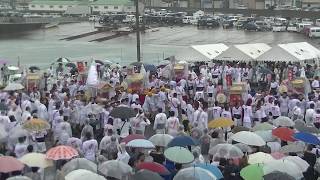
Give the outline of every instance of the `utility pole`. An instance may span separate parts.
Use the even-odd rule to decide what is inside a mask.
[[[141,60],[140,39],[140,33],[139,18],[139,0],[135,0],[136,12],[135,11],[136,25],[135,23],[136,27],[136,33],[137,49],[137,62],[140,62]]]

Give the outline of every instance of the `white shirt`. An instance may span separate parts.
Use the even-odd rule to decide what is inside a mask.
[[[154,130],[158,129],[157,127],[163,126],[164,129],[167,121],[167,117],[166,114],[162,113],[158,113],[155,117],[154,125],[153,128]]]
[[[125,150],[122,154],[119,150],[117,154],[117,159],[118,161],[122,161],[123,163],[128,164],[130,157],[130,156]]]
[[[213,114],[213,119],[215,119],[221,117],[222,108],[220,106],[216,106],[212,108]]]
[[[19,143],[15,145],[14,152],[17,158],[19,158],[26,154],[27,152],[27,146],[29,145],[25,144],[21,144]]]
[[[168,118],[166,126],[168,130],[168,134],[173,135],[171,136],[175,136],[177,132],[179,125],[180,127],[179,119],[175,117],[171,117],[169,118]]]
[[[228,118],[230,118],[231,120],[232,116],[230,111],[223,110],[221,114],[221,117]]]
[[[305,119],[308,119],[313,118],[314,114],[316,113],[314,109],[308,109],[306,110]]]
[[[279,106],[273,105],[271,108],[272,117],[273,116],[280,116],[281,115],[280,108]]]
[[[246,122],[251,122],[252,112],[252,107],[250,106],[243,105],[242,109],[243,107],[243,113],[244,111],[243,116],[243,121]]]
[[[318,80],[313,80],[312,84],[310,85],[314,88],[319,88],[320,85]]]

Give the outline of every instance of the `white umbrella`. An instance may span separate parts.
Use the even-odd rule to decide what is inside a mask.
[[[173,180],[216,180],[217,178],[211,173],[207,170],[197,167],[191,167],[180,170],[176,175],[175,175]]]
[[[296,143],[289,144],[282,147],[281,146],[280,152],[285,153],[291,153],[289,152],[295,153],[299,153],[304,151],[305,150],[305,146],[304,143],[300,142],[294,142]]]
[[[133,140],[127,143],[126,146],[130,147],[141,148],[146,148],[151,149],[155,148],[155,147],[151,141],[143,139],[137,139]]]
[[[6,179],[8,180],[32,180],[32,179],[26,176],[16,176],[12,177]]]
[[[241,149],[234,145],[230,144],[218,144],[209,150],[209,154],[213,155],[214,157],[223,158],[228,158],[226,159],[235,158],[240,158],[244,155]]]
[[[83,169],[88,170],[94,173],[97,173],[97,165],[91,161],[88,160],[84,158],[75,158],[65,164],[62,169],[63,174],[67,174],[77,169]]]
[[[272,131],[270,130],[266,130],[268,131],[255,131],[254,133],[260,136],[264,141],[269,142],[274,141],[275,139],[273,135],[272,137]]]
[[[309,165],[306,161],[301,158],[297,156],[288,156],[281,159],[283,159],[288,160],[296,164],[302,172],[308,171],[307,170],[309,166]]]
[[[168,134],[156,134],[152,136],[149,138],[149,142],[150,141],[156,146],[166,147],[169,142],[173,139],[173,138],[174,137]]]
[[[125,176],[132,172],[132,168],[127,164],[126,164],[121,161],[115,160],[111,160],[103,163],[98,167],[98,171],[102,174],[107,177],[111,177],[121,179],[123,175],[124,176]]]
[[[2,90],[7,91],[13,91],[20,90],[24,89],[24,86],[19,83],[17,83],[11,82],[13,83],[10,83]]]
[[[269,174],[273,172],[278,171],[289,174],[297,179],[299,179],[303,177],[303,173],[298,166],[294,163],[288,160],[281,159],[279,160],[274,160],[270,161],[263,166],[264,175],[265,174]]]
[[[52,166],[53,166],[53,161],[51,160],[46,159],[46,155],[45,154],[37,153],[28,153],[21,157],[19,160],[20,161],[24,164],[28,165],[29,167],[33,167],[46,168]]]
[[[246,131],[242,131],[237,133],[232,136],[231,137],[232,140],[245,144],[255,146],[264,146],[266,143],[260,136],[252,132]]]
[[[252,153],[253,151],[251,147],[245,144],[241,143],[233,144],[236,146],[240,149],[241,149],[242,152],[247,153]]]
[[[266,163],[275,159],[269,154],[261,152],[256,152],[258,153],[251,154],[249,155],[248,162],[249,164],[253,164]]]
[[[79,170],[75,170],[69,173],[65,176],[65,180],[107,180],[104,177],[90,171],[83,169],[77,169]]]
[[[284,127],[293,127],[295,124],[289,117],[281,116],[277,118],[273,121],[273,124],[277,127],[281,126]]]
[[[9,65],[8,70],[15,71],[19,70],[19,67],[14,66],[10,66]]]

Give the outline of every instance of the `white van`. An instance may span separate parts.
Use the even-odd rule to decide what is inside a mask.
[[[135,15],[127,15],[125,19],[123,19],[123,23],[128,23],[135,22]]]
[[[310,26],[312,25],[310,24],[299,23],[298,25],[297,23],[297,32],[301,32],[305,27]]]
[[[320,26],[320,19],[316,19],[315,21],[315,25],[318,26]]]
[[[320,37],[320,27],[311,27],[309,33],[309,37],[311,38],[315,38],[313,37],[317,38]]]

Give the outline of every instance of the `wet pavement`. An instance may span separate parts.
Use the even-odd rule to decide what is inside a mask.
[[[59,40],[70,36],[92,31],[94,30],[94,23],[84,23],[68,24],[60,25],[58,28],[44,29],[8,36],[4,36],[0,37],[0,59],[6,59],[14,63],[20,59],[21,64],[29,64],[46,65],[59,57],[68,57],[76,60],[107,59],[124,64],[132,62],[136,60],[136,48],[135,33],[125,36],[102,42],[87,42],[95,38],[110,34],[110,32],[103,33],[70,41]],[[186,26],[182,27],[160,27],[159,31],[142,34],[141,39],[141,51],[144,62],[155,63],[160,61],[165,58],[185,50],[191,45],[215,43],[224,43],[228,45],[246,43],[266,43],[270,45],[275,45],[281,43],[297,42],[306,41],[320,48],[320,39],[310,39],[301,34],[285,32],[246,32],[242,30],[230,29],[225,30],[221,28],[213,29],[204,29],[198,30],[196,26]]]

